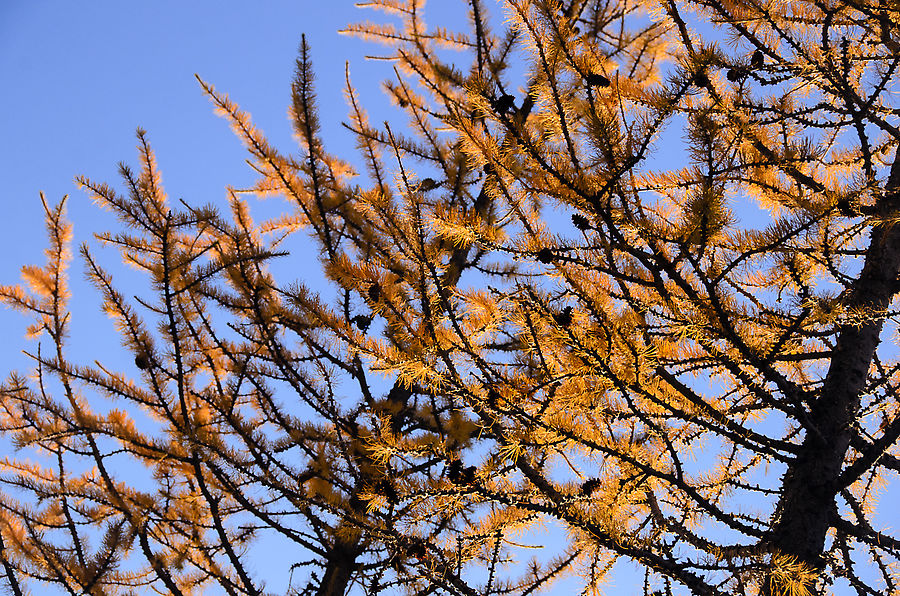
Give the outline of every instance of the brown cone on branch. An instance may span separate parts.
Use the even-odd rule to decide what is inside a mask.
[[[415,541],[410,541],[406,546],[406,554],[410,557],[415,558],[421,560],[425,558],[427,554],[427,550],[423,544],[417,540]]]
[[[850,200],[846,198],[840,200],[835,204],[840,214],[846,217],[852,217],[856,215],[856,213]]]
[[[462,473],[462,462],[457,459],[453,459],[447,467],[447,477],[450,482],[454,484],[458,484],[460,480]]]
[[[584,216],[577,213],[573,214],[571,218],[574,226],[581,231],[585,231],[591,228],[591,225],[588,219]]]
[[[590,86],[594,87],[605,88],[609,87],[611,85],[611,81],[607,77],[600,73],[589,73],[585,78],[586,83]]]
[[[478,467],[474,466],[463,467],[461,460],[455,458],[447,467],[447,479],[453,484],[459,486],[464,486],[472,484],[475,480]]]
[[[738,82],[746,78],[746,73],[743,69],[738,67],[734,67],[727,71],[726,78],[730,81],[734,82]]]
[[[753,54],[750,61],[750,66],[754,69],[758,69],[764,67],[764,55],[761,50],[757,49]]]
[[[492,101],[492,106],[495,111],[501,114],[504,114],[512,110],[515,106],[515,97],[509,94],[505,94]]]
[[[583,495],[589,496],[600,486],[601,482],[600,480],[595,478],[596,479],[589,479],[583,483],[580,490]]]
[[[709,86],[711,82],[706,72],[701,70],[696,73],[693,78],[693,84],[700,88],[705,88]]]
[[[426,192],[432,190],[440,185],[439,183],[432,178],[429,177],[422,180],[419,185],[419,191]]]
[[[561,312],[554,315],[554,319],[557,324],[564,328],[568,328],[572,321],[572,316],[573,306],[566,306]]]

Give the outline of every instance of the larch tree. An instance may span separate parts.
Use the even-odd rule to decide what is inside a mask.
[[[99,237],[150,278],[148,293],[129,300],[86,245],[80,256],[135,361],[131,372],[79,361],[66,347],[69,232],[62,206],[45,204],[50,241],[47,266],[22,268],[28,288],[3,287],[4,302],[34,317],[28,333],[41,338],[30,377],[11,373],[2,387],[2,432],[22,450],[4,459],[0,500],[0,557],[6,589],[18,595],[45,581],[71,594],[192,593],[264,594],[267,579],[253,574],[253,539],[270,531],[297,549],[292,593],[526,594],[548,591],[558,578],[580,577],[583,593],[602,593],[616,561],[629,560],[645,572],[632,594],[897,594],[900,541],[877,501],[900,468],[895,294],[900,290],[900,168],[897,164],[898,6],[881,0],[567,0],[468,1],[469,31],[428,26],[421,0],[376,0],[365,4],[398,17],[400,25],[363,23],[345,30],[386,44],[397,76],[384,86],[407,122],[372,126],[347,73],[348,127],[359,143],[358,167],[327,152],[316,114],[311,51],[303,41],[290,98],[299,151],[292,156],[272,147],[235,104],[203,80],[200,85],[246,145],[259,182],[250,189],[228,189],[228,216],[214,207],[167,200],[147,138],[139,131],[140,172],[121,167],[126,192],[79,177],[96,202],[116,213],[124,228]],[[302,256],[286,250],[291,238],[310,238],[331,290],[317,292],[295,279],[276,279],[270,264]],[[549,523],[566,531],[557,551],[528,562],[527,534]],[[267,195],[283,195],[293,207],[281,217],[255,224],[247,201]]]

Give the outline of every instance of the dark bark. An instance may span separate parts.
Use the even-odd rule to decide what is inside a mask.
[[[837,495],[842,487],[839,481],[853,434],[853,425],[859,410],[861,394],[865,386],[868,372],[880,340],[884,319],[875,315],[862,325],[845,324],[840,329],[828,372],[819,395],[811,405],[809,418],[810,424],[797,457],[790,465],[785,475],[771,535],[771,545],[780,553],[790,555],[812,568],[822,570],[827,531],[833,526]],[[896,290],[896,280],[900,271],[900,226],[876,225],[872,229],[870,242],[862,270],[846,301],[848,310],[859,308],[875,312],[886,310]],[[894,194],[900,186],[900,165],[895,155],[885,194],[876,210],[883,215],[897,213]],[[764,593],[768,596],[782,596],[777,588],[767,585]]]
[[[358,532],[354,532],[352,536],[345,540],[338,538],[328,556],[324,575],[316,596],[342,596],[347,593],[348,586],[358,565],[356,560],[361,551],[360,544],[360,536]]]

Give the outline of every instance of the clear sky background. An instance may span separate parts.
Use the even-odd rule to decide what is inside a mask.
[[[115,165],[121,161],[138,166],[134,130],[139,126],[147,130],[159,162],[165,187],[173,200],[182,197],[191,204],[223,201],[226,185],[247,186],[255,177],[244,161],[247,153],[224,119],[217,117],[193,76],[195,72],[239,103],[277,146],[287,152],[295,147],[287,117],[290,87],[301,32],[310,40],[318,82],[321,117],[330,152],[353,156],[353,139],[340,125],[347,111],[343,97],[344,63],[349,59],[357,86],[371,108],[384,110],[389,105],[380,90],[380,80],[391,74],[389,63],[365,61],[363,56],[380,48],[336,32],[348,22],[381,17],[371,11],[356,9],[352,1],[264,0],[252,3],[233,1],[189,1],[119,2],[112,0],[92,0],[88,2],[0,0],[0,80],[4,89],[0,96],[0,201],[3,217],[0,227],[0,284],[18,281],[18,267],[24,263],[43,263],[44,236],[39,191],[43,190],[51,204],[69,193],[68,212],[75,225],[75,242],[91,241],[91,233],[116,225],[110,214],[101,212],[72,181],[77,174],[121,188]],[[21,346],[23,323],[13,312],[1,312],[0,328],[7,337],[0,353],[7,368]],[[73,291],[79,303],[98,299],[82,281],[80,266],[73,265]],[[76,341],[99,323],[79,308],[71,333]],[[109,250],[102,256],[115,258]]]
[[[138,168],[135,128],[144,128],[156,153],[164,185],[172,201],[183,197],[189,204],[224,203],[225,186],[248,187],[256,177],[244,161],[247,153],[224,119],[217,117],[193,76],[195,72],[239,104],[275,146],[286,152],[296,148],[287,114],[290,88],[301,33],[305,33],[312,49],[323,134],[327,151],[355,161],[354,139],[341,125],[348,111],[343,94],[345,62],[349,61],[353,82],[374,123],[393,116],[389,101],[381,91],[381,81],[392,76],[391,63],[364,59],[367,54],[379,54],[383,48],[337,32],[348,23],[369,19],[384,22],[385,14],[356,8],[352,0],[260,0],[252,3],[233,0],[158,0],[150,2],[35,0],[0,0],[0,208],[0,284],[18,283],[21,264],[44,264],[45,235],[39,193],[43,191],[51,205],[68,193],[68,215],[74,226],[74,248],[86,241],[128,294],[146,290],[142,276],[123,267],[115,251],[101,249],[91,234],[119,227],[110,213],[101,211],[72,181],[78,174],[122,189],[116,163],[122,161]],[[83,365],[98,359],[115,370],[133,370],[132,356],[122,350],[111,320],[99,311],[100,297],[84,280],[82,264],[75,258],[70,271],[73,315],[70,330],[70,354]],[[0,374],[30,370],[31,362],[20,351],[36,347],[24,339],[26,318],[0,307]],[[257,576],[269,578],[268,589],[278,594],[286,588],[289,565],[305,556],[263,541],[255,553]],[[432,0],[425,21],[445,25],[464,22],[465,14],[456,0]],[[318,277],[316,261],[293,260],[297,278]],[[627,579],[609,594],[632,594]],[[554,593],[568,593],[574,586],[559,584]],[[544,544],[553,538],[534,538]]]

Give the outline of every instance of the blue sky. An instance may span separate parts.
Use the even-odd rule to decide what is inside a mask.
[[[240,104],[278,147],[289,151],[294,145],[287,117],[291,76],[301,33],[305,33],[312,46],[318,80],[321,117],[331,152],[349,156],[353,150],[352,139],[340,125],[346,113],[343,91],[345,61],[349,59],[358,88],[370,106],[383,109],[388,105],[378,82],[390,74],[389,63],[364,61],[364,54],[379,48],[336,32],[348,22],[379,17],[371,11],[358,10],[351,1],[327,2],[268,0],[255,3],[224,1],[122,3],[109,0],[82,2],[31,0],[24,2],[0,2],[0,73],[5,91],[0,95],[3,140],[0,144],[0,201],[4,216],[0,245],[0,284],[17,282],[20,264],[43,262],[42,210],[38,194],[42,189],[51,203],[69,193],[68,210],[75,227],[75,243],[91,240],[91,233],[115,225],[110,215],[99,211],[72,181],[77,174],[118,186],[117,162],[137,164],[134,131],[139,126],[148,131],[170,196],[196,204],[223,200],[226,184],[240,187],[253,181],[253,172],[244,164],[245,151],[224,120],[216,116],[193,76],[197,73]],[[13,312],[0,311],[0,329],[9,332],[10,339],[22,337],[23,323]],[[96,294],[81,281],[80,267],[74,264],[72,280],[77,301],[96,301]],[[96,328],[91,311],[73,319],[73,339],[84,336],[79,330]],[[21,347],[19,341],[8,341],[0,354],[8,364]]]

